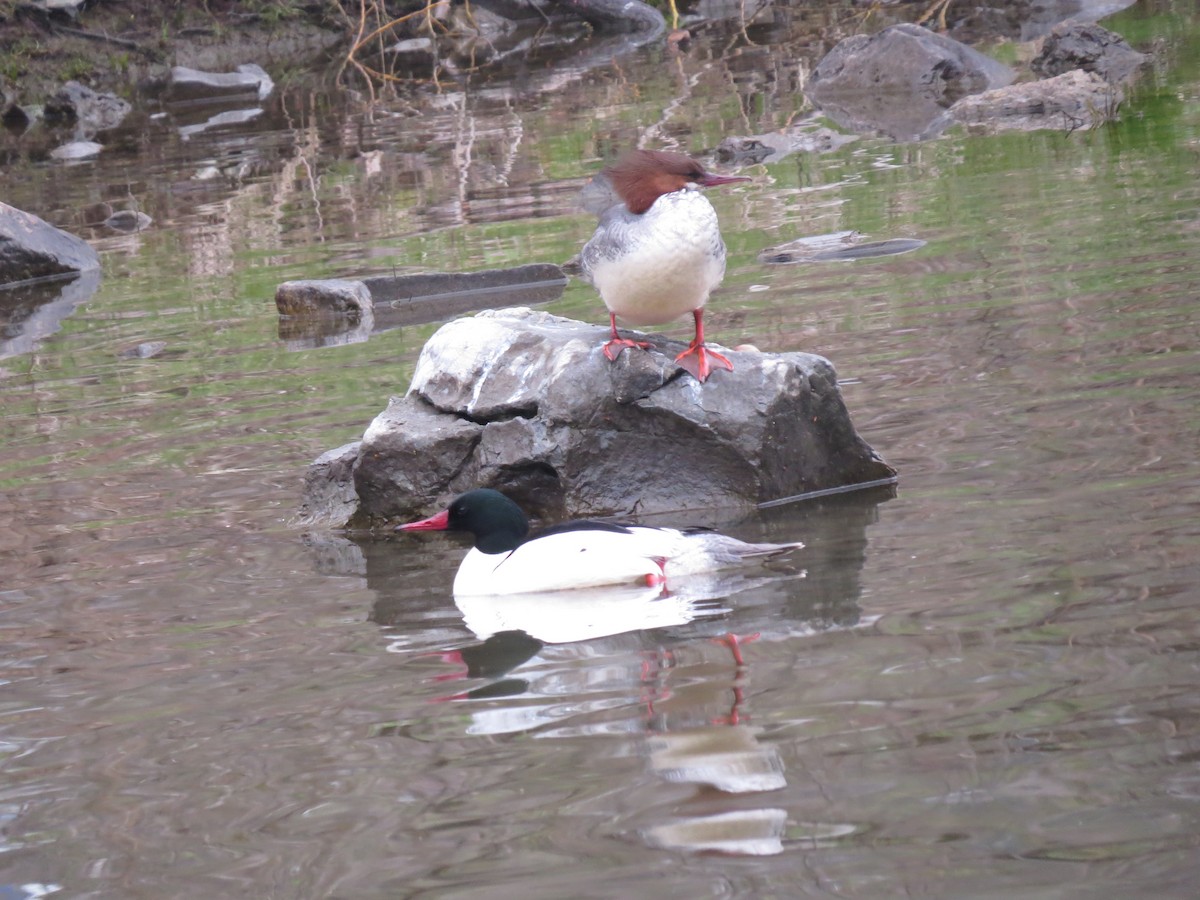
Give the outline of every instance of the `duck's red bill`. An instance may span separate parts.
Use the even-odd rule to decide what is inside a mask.
[[[426,519],[397,526],[396,530],[403,531],[447,530],[449,526],[449,511],[446,510]]]

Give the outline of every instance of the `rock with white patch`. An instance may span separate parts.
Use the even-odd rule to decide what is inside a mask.
[[[248,63],[237,66],[233,72],[208,72],[177,65],[171,69],[168,85],[168,94],[171,101],[214,102],[252,97],[261,101],[271,94],[275,85],[267,72],[258,64]]]
[[[429,511],[472,487],[489,486],[504,491],[537,517],[641,513],[700,508],[747,509],[761,502],[805,492],[891,478],[896,473],[855,432],[840,394],[833,366],[826,359],[806,353],[768,354],[727,350],[735,371],[719,372],[703,385],[673,364],[684,344],[654,334],[652,351],[627,350],[612,364],[601,352],[607,329],[523,308],[488,311],[444,325],[423,348],[407,395],[395,398],[368,428],[351,461],[310,471],[301,519],[325,525],[343,517],[353,525],[376,524]],[[331,515],[324,497],[347,497],[350,484],[358,501],[352,514],[345,502]],[[342,488],[330,491],[329,479],[342,479]]]

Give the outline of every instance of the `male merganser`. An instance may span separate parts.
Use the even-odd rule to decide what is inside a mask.
[[[607,359],[614,362],[624,347],[650,348],[652,344],[618,336],[616,317],[635,325],[661,325],[691,311],[695,324],[695,339],[675,360],[702,382],[708,378],[714,365],[733,371],[729,359],[705,346],[702,315],[709,294],[724,278],[726,254],[715,211],[699,188],[752,180],[744,176],[722,176],[708,172],[699,162],[677,152],[634,150],[603,171],[586,190],[592,192],[589,208],[601,215],[597,230],[582,249],[579,262],[582,273],[597,289],[609,311],[612,337],[603,347]],[[611,204],[595,200],[607,191],[611,194]]]
[[[399,531],[450,530],[470,532],[475,538],[474,545],[460,565],[452,586],[455,596],[523,594],[625,584],[661,586],[673,578],[705,572],[802,547],[803,543],[775,544],[752,544],[712,532],[580,520],[552,526],[530,537],[527,515],[510,499],[494,489],[476,489],[454,499],[449,508],[429,518],[396,527]]]

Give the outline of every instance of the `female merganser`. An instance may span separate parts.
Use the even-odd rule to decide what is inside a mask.
[[[402,531],[450,530],[470,532],[475,538],[474,545],[460,565],[453,584],[454,595],[498,595],[565,590],[623,584],[662,586],[671,578],[711,571],[756,557],[765,557],[802,547],[803,543],[775,544],[753,544],[708,531],[674,529],[583,520],[552,526],[530,537],[527,516],[511,499],[493,489],[476,489],[454,499],[449,508],[429,518],[396,527]]]
[[[726,253],[715,211],[699,188],[752,180],[744,176],[721,176],[709,172],[698,162],[685,155],[665,151],[635,150],[625,155],[594,179],[599,185],[589,186],[590,208],[601,216],[597,230],[581,251],[579,263],[584,277],[596,287],[609,311],[612,337],[603,347],[606,357],[614,362],[624,347],[650,348],[651,343],[618,337],[616,317],[635,325],[661,325],[691,311],[695,324],[695,338],[675,360],[702,382],[710,376],[713,364],[732,371],[733,366],[726,357],[705,347],[702,314],[709,294],[724,278]],[[611,204],[595,201],[607,191],[611,196]]]

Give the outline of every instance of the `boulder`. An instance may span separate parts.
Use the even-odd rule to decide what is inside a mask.
[[[1069,23],[1055,28],[1044,40],[1041,52],[1029,63],[1033,72],[1043,77],[1053,77],[1078,69],[1096,74],[1111,85],[1133,78],[1141,67],[1149,63],[1150,57],[1135,50],[1120,36],[1094,23],[1080,24]]]
[[[653,351],[626,351],[612,364],[601,351],[608,329],[522,308],[484,312],[445,324],[423,348],[407,395],[393,398],[357,443],[326,454],[310,467],[300,521],[330,525],[374,525],[424,514],[474,486],[503,489],[539,518],[659,512],[698,508],[747,510],[759,503],[811,491],[893,479],[896,473],[854,432],[829,361],[810,354],[725,351],[735,366],[701,384],[672,362],[684,345],[655,334]]]
[[[961,97],[1011,83],[1015,74],[1005,66],[959,42],[907,22],[889,27],[872,36],[856,35],[841,41],[816,65],[805,91],[812,101],[840,125],[855,131],[879,131],[899,140],[921,139],[933,136],[950,123],[945,111]]]
[[[90,137],[99,132],[117,127],[131,111],[131,106],[128,102],[109,93],[100,94],[75,81],[68,81],[45,104],[43,116],[48,125],[69,125],[75,127],[77,137]]]
[[[40,278],[88,271],[99,267],[99,259],[94,249],[80,238],[53,226],[38,217],[0,202],[0,285]]]

